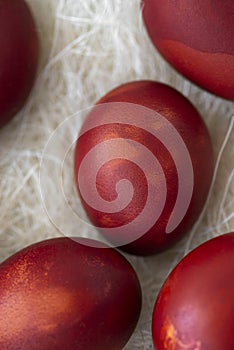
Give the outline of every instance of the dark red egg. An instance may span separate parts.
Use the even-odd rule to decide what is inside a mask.
[[[154,45],[169,63],[183,75],[201,87],[215,94],[234,101],[234,4],[233,0],[170,0],[142,0],[143,16],[149,35]]]
[[[161,251],[174,243],[188,231],[196,220],[202,209],[210,186],[213,170],[213,153],[209,135],[204,123],[196,110],[188,100],[174,89],[166,85],[150,81],[137,81],[120,86],[103,97],[89,114],[86,119],[77,142],[75,157],[75,174],[77,186],[83,204],[92,222],[111,243],[130,253],[145,255]]]
[[[38,64],[39,48],[38,37],[34,20],[28,6],[24,0],[0,0],[0,127],[6,124],[24,105],[33,85],[35,78]]]
[[[13,256],[0,265],[0,350],[17,350],[120,350],[124,347],[134,330],[139,317],[141,306],[141,290],[136,273],[126,259],[112,248],[92,247],[94,241],[85,239],[74,240],[67,238],[56,238],[32,245]]]
[[[152,331],[155,350],[219,350],[223,349],[228,350],[234,350],[234,336],[233,338],[234,327],[234,233],[230,233],[218,237],[203,244],[186,256],[176,267],[169,276],[162,288],[157,299],[154,309],[153,316]]]

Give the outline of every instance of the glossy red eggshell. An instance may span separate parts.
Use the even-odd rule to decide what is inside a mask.
[[[230,233],[211,240],[205,243],[193,251],[180,262],[168,277],[159,294],[154,308],[152,330],[154,344],[155,350],[180,350],[184,349],[189,350],[233,350],[234,346],[234,340],[233,336],[234,324],[234,233]]]
[[[111,350],[121,350],[129,339],[137,323],[141,306],[141,291],[138,279],[133,269],[126,259],[113,249],[109,248],[97,248],[88,246],[90,240],[81,240],[85,245],[68,238],[56,238],[33,245],[16,254],[4,262],[0,266],[0,350],[6,350]]]
[[[223,0],[180,0],[176,1],[170,0],[142,0],[142,6],[143,16],[146,27],[153,44],[171,65],[186,77],[203,88],[215,94],[234,101],[234,24],[234,2],[231,0],[221,1]]]
[[[39,49],[38,36],[34,20],[28,6],[24,0],[0,0],[0,127],[6,124],[24,105],[33,85],[35,79],[38,63]]]
[[[121,139],[129,143],[128,139],[136,141],[140,145],[144,145],[161,164],[166,180],[166,202],[160,217],[149,230],[133,242],[129,239],[128,244],[120,244],[125,251],[135,254],[148,255],[164,250],[177,241],[189,230],[197,218],[203,207],[210,186],[213,170],[213,153],[210,138],[204,123],[196,110],[189,101],[173,88],[163,84],[150,81],[138,81],[122,85],[107,94],[98,102],[96,106],[104,106],[101,110],[96,109],[90,113],[84,123],[83,128],[93,122],[100,124],[81,134],[77,142],[75,156],[75,174],[78,190],[85,208],[91,220],[96,227],[111,229],[104,234],[107,238],[112,228],[124,226],[135,219],[142,211],[146,204],[148,193],[149,184],[160,189],[162,184],[157,181],[153,170],[148,178],[143,170],[133,162],[144,158],[144,154],[133,149],[129,159],[118,158],[110,161],[102,166],[97,174],[96,185],[99,196],[110,202],[116,198],[116,184],[122,179],[129,179],[134,189],[134,194],[130,203],[123,210],[112,213],[98,210],[90,205],[86,199],[82,197],[78,181],[78,176],[82,163],[87,155],[98,145],[109,140]],[[145,129],[151,130],[154,126],[148,120],[148,111],[142,107],[155,111],[162,120],[158,125],[163,125],[165,119],[172,124],[182,139],[189,153],[193,169],[194,181],[191,201],[182,221],[170,234],[166,234],[166,227],[175,204],[178,191],[178,177],[177,166],[166,146],[152,134]],[[139,128],[121,123],[107,123],[116,112],[113,103],[119,103],[121,113],[131,117],[133,121],[139,117],[143,120],[143,127]],[[87,183],[94,166],[97,162],[98,157],[94,156],[87,167],[83,176]],[[150,208],[151,212],[147,212],[144,221],[148,223],[148,217],[154,209],[156,202],[156,197]],[[114,150],[106,145],[98,156],[103,155]],[[182,184],[182,188],[186,193],[187,170],[185,166],[185,180]],[[184,163],[183,154],[177,153],[180,165]],[[171,138],[170,132],[165,129],[166,141]],[[128,234],[129,238],[134,237],[134,230],[129,230]],[[134,106],[142,106],[137,112]]]

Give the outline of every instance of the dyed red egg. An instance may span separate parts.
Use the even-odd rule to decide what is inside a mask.
[[[213,169],[213,153],[209,135],[203,121],[196,110],[187,99],[174,89],[166,85],[150,81],[139,81],[123,85],[115,89],[102,98],[86,118],[77,143],[75,155],[75,174],[78,190],[87,213],[92,222],[111,243],[131,253],[145,255],[159,252],[173,244],[189,230],[202,210],[210,186]]]
[[[169,63],[183,75],[201,87],[215,94],[234,101],[234,4],[233,0],[189,0],[142,0],[143,16],[149,35],[154,45]]]
[[[32,245],[13,256],[0,265],[0,349],[15,350],[107,350],[121,350],[129,339],[137,323],[141,307],[141,291],[138,279],[133,269],[126,259],[112,248],[104,248],[92,247],[94,241],[81,239],[77,241],[67,238],[56,238]]]
[[[154,345],[154,348],[158,350],[180,350],[184,349],[189,350],[234,350],[234,340],[233,336],[234,324],[234,232],[220,236],[205,243],[193,251],[183,259],[171,273],[162,288],[160,292],[154,308],[152,329]]]
[[[39,48],[38,37],[34,20],[28,6],[24,0],[0,0],[0,127],[7,123],[24,105],[33,85],[35,79],[38,62]]]

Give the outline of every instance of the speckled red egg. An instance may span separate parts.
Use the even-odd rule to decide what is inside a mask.
[[[94,241],[81,239],[77,241],[67,238],[56,238],[32,245],[13,256],[0,265],[0,350],[111,350],[121,350],[129,339],[137,323],[141,307],[141,291],[138,279],[133,269],[126,259],[112,248],[92,247]]]
[[[92,111],[87,116],[77,142],[75,157],[75,174],[77,186],[83,204],[92,222],[111,243],[131,253],[144,255],[156,253],[172,245],[189,230],[202,210],[210,186],[213,169],[213,154],[209,134],[199,114],[189,101],[174,89],[166,85],[150,81],[139,81],[129,83],[116,88],[101,99]]]
[[[171,273],[162,288],[160,292],[154,308],[152,329],[154,345],[154,348],[158,350],[222,350],[234,350],[234,340],[233,336],[234,324],[234,232],[220,236],[205,243],[193,251],[183,259]]]
[[[23,106],[30,92],[34,82],[37,68],[39,51],[38,37],[34,20],[28,6],[24,0],[0,0],[0,127],[6,124]]]
[[[144,21],[150,37],[155,46],[159,51],[171,65],[186,77],[203,88],[215,94],[234,101],[234,4],[233,0],[176,0],[142,0],[143,13]]]

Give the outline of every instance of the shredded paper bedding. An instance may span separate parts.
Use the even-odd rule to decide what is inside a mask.
[[[25,246],[48,238],[73,234],[94,238],[98,233],[87,221],[75,188],[73,174],[73,160],[74,140],[79,131],[87,111],[97,100],[114,87],[129,81],[147,79],[165,82],[180,91],[194,104],[201,114],[210,132],[214,148],[216,165],[213,181],[207,202],[199,219],[184,239],[167,251],[152,257],[137,257],[126,254],[127,259],[133,264],[139,276],[143,291],[143,308],[138,326],[125,350],[140,350],[153,349],[151,335],[151,319],[153,306],[159,290],[170,271],[183,256],[198,245],[212,237],[234,230],[234,165],[233,158],[234,136],[234,104],[203,91],[185,79],[172,69],[156,51],[147,35],[141,15],[140,0],[27,0],[36,19],[41,45],[41,55],[37,79],[33,90],[23,110],[5,127],[0,132],[0,257],[1,261]],[[75,220],[68,209],[73,208],[78,214]]]

